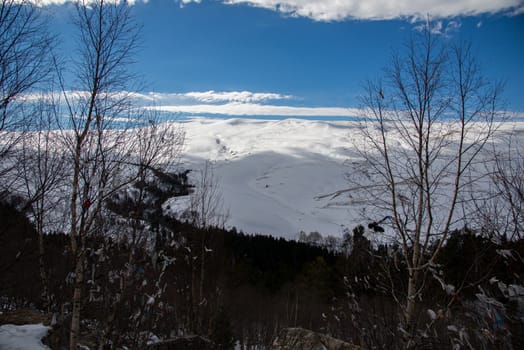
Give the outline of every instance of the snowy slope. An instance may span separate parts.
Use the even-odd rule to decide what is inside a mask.
[[[295,239],[300,231],[310,232],[317,231],[324,235],[340,236],[345,228],[351,229],[359,224],[366,224],[370,219],[377,220],[382,217],[360,199],[353,199],[347,195],[332,199],[319,197],[348,187],[347,175],[354,176],[353,168],[358,160],[356,149],[363,144],[358,135],[358,122],[342,121],[318,121],[291,119],[282,120],[222,119],[196,118],[181,122],[187,135],[183,153],[182,166],[189,169],[201,169],[205,160],[211,160],[226,205],[230,210],[229,225],[245,232],[268,234]],[[523,124],[508,124],[501,126],[509,130],[515,127],[522,130]]]
[[[193,118],[172,122],[180,125],[185,133],[185,141],[177,171],[181,168],[194,170],[189,174],[191,182],[198,185],[199,169],[203,169],[206,161],[210,161],[218,182],[217,188],[230,215],[226,225],[248,233],[268,234],[293,239],[302,231],[308,233],[316,231],[324,235],[341,236],[344,230],[351,229],[358,225],[381,220],[386,214],[370,205],[368,193],[362,189],[373,182],[369,179],[374,176],[357,151],[363,148],[361,125],[354,121],[321,121],[297,119],[274,120]],[[500,125],[499,138],[512,131],[521,147],[524,146],[524,122],[507,122]],[[163,204],[167,212],[181,212],[192,203],[188,197],[174,197]],[[392,145],[401,150],[405,147],[397,135],[391,134]],[[406,168],[406,159],[399,156],[397,165],[400,170]],[[328,195],[347,188],[353,189],[335,197]],[[56,195],[67,197],[67,191],[62,191]],[[444,207],[448,204],[444,195],[441,202]],[[59,210],[56,217],[65,217]],[[447,129],[448,134],[453,135],[453,130]],[[441,193],[449,190],[443,186]],[[446,161],[439,158],[437,163]],[[355,184],[365,187],[355,188]]]
[[[267,121],[239,119],[218,120],[201,118],[182,123],[186,134],[186,143],[183,154],[183,163],[185,167],[193,169],[202,167],[203,162],[207,159],[213,162],[215,175],[217,176],[226,207],[230,208],[230,217],[228,224],[246,232],[268,234],[290,238],[295,238],[301,230],[308,232],[314,231],[339,235],[345,223],[351,222],[347,206],[326,208],[327,202],[314,199],[317,196],[338,190],[345,185],[344,174],[348,170],[344,163],[348,156],[347,148],[350,144],[351,125],[346,122],[325,122],[298,120]]]

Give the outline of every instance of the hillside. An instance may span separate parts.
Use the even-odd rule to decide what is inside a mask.
[[[295,239],[301,230],[307,233],[315,231],[325,235],[341,236],[345,229],[350,229],[358,224],[381,219],[385,216],[366,203],[366,195],[357,191],[345,193],[334,198],[328,194],[351,187],[348,177],[355,182],[367,183],[374,174],[363,174],[361,165],[367,166],[358,153],[363,144],[358,122],[340,121],[323,121],[288,119],[284,120],[220,119],[196,118],[181,122],[186,138],[180,166],[194,171],[190,175],[194,184],[198,183],[198,169],[202,169],[206,160],[211,161],[214,174],[218,181],[218,189],[222,195],[225,207],[229,209],[230,217],[226,225],[246,232],[267,234]],[[514,128],[522,141],[524,122],[500,124],[498,140]]]

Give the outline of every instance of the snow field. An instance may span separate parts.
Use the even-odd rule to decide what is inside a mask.
[[[344,229],[351,229],[359,224],[367,224],[369,220],[378,220],[385,215],[373,208],[359,189],[334,198],[326,195],[350,187],[348,177],[359,183],[369,183],[374,174],[370,172],[357,172],[356,167],[365,164],[357,153],[364,145],[359,123],[350,121],[316,121],[295,119],[273,120],[195,118],[180,122],[186,134],[181,163],[182,167],[195,170],[191,176],[195,181],[197,172],[207,160],[211,161],[225,205],[231,211],[227,226],[249,233],[267,234],[294,239],[300,231],[309,232],[316,231],[324,235],[342,236]],[[524,123],[504,123],[499,126],[501,136],[513,131],[522,140]],[[177,198],[171,201],[182,202],[187,199]],[[406,146],[397,141],[400,150]],[[408,160],[398,166],[407,166]],[[444,133],[450,128],[443,126]]]

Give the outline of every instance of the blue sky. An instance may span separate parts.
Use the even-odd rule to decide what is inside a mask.
[[[141,35],[142,43],[134,68],[142,74],[146,82],[143,99],[167,106],[166,110],[183,114],[202,115],[330,116],[335,118],[351,115],[358,106],[358,96],[366,79],[380,77],[394,50],[401,50],[403,44],[422,22],[428,12],[434,16],[433,26],[445,41],[459,38],[471,40],[486,77],[505,80],[505,96],[510,110],[524,113],[524,0],[423,0],[419,1],[353,0],[225,0],[205,1],[151,0],[144,2],[136,1],[133,9],[136,19],[143,27]],[[54,31],[64,34],[72,31],[67,6],[52,7]],[[71,35],[66,35],[62,44],[70,49],[72,44]],[[62,0],[47,0],[58,4]]]

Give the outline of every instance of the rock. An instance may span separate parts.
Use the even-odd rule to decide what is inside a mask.
[[[146,349],[149,350],[215,350],[216,348],[213,342],[206,338],[201,336],[195,335],[190,336],[178,337],[177,338],[171,339],[148,345]]]
[[[274,341],[271,350],[362,350],[359,346],[354,345],[332,337],[301,328],[285,328],[280,331],[278,336]]]

